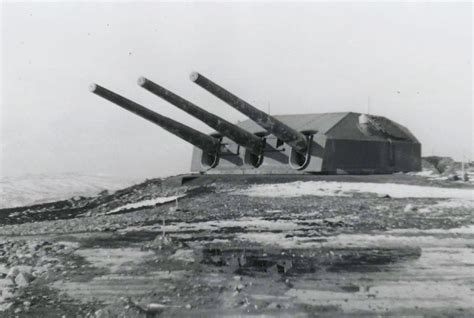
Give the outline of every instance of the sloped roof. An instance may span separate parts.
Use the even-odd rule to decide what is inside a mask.
[[[320,133],[324,134],[338,123],[342,119],[350,113],[346,112],[336,112],[334,113],[322,113],[302,114],[280,115],[272,115],[276,118],[289,126],[294,129],[299,131],[310,130],[316,130]],[[261,132],[266,131],[254,122],[249,119],[239,123],[237,125],[244,129],[253,133]]]
[[[370,122],[370,127],[369,131],[364,131],[359,124],[359,119],[360,113],[351,113],[353,112],[347,114],[344,118],[331,128],[326,134],[328,138],[339,139],[375,140],[382,141],[389,139],[393,140],[417,142],[419,141],[410,133],[408,129],[382,116],[368,115]]]
[[[369,116],[375,123],[378,127],[369,134],[362,131],[358,124],[360,113],[346,112],[336,112],[334,113],[321,113],[303,114],[281,115],[272,115],[292,128],[299,131],[312,130],[325,135],[329,138],[334,139],[376,140],[381,141],[389,139],[419,142],[410,132],[407,128],[384,117],[371,115]],[[242,128],[253,133],[265,132],[265,130],[249,119],[237,124]]]

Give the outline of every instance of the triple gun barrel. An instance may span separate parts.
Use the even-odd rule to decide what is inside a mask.
[[[246,149],[256,156],[261,157],[265,148],[265,142],[263,138],[255,135],[205,110],[148,79],[142,77],[137,81],[140,86],[200,120],[218,132]],[[193,72],[190,76],[191,80],[201,87],[247,116],[264,129],[289,145],[298,153],[305,154],[308,148],[308,142],[306,136],[283,123],[272,116],[256,108],[213,82],[197,72]],[[199,148],[209,155],[217,156],[221,150],[220,138],[210,136],[150,110],[97,84],[92,84],[89,89],[94,93],[141,117],[146,119]]]

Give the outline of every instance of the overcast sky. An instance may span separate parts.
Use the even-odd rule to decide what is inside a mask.
[[[472,9],[469,3],[280,3],[156,3],[70,2],[16,3],[2,2],[1,79],[1,176],[18,176],[31,173],[57,174],[66,172],[103,173],[119,176],[154,177],[189,171],[192,146],[154,125],[88,92],[89,83],[95,82],[206,133],[212,131],[208,127],[139,87],[136,83],[138,77],[143,75],[231,121],[237,121],[244,117],[191,82],[188,77],[192,70],[198,71],[260,108],[274,114],[348,111],[365,112],[369,95],[371,113],[388,117],[408,127],[422,143],[424,155],[445,155],[460,159],[463,153],[473,157],[472,55]]]

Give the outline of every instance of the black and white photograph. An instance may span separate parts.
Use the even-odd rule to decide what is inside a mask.
[[[273,0],[235,1],[0,0],[0,318],[120,318],[206,317],[474,317],[474,141],[472,1],[281,1]]]

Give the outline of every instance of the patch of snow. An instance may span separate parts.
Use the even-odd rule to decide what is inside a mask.
[[[299,227],[295,222],[284,220],[266,220],[259,218],[246,217],[234,220],[210,221],[191,223],[178,223],[165,226],[165,231],[168,232],[193,231],[201,231],[205,230],[210,231],[217,231],[226,228],[241,228],[250,231],[288,231],[297,229]]]
[[[426,169],[419,172],[410,172],[406,174],[413,176],[417,176],[426,178],[430,180],[447,180],[448,176],[447,175],[443,175],[428,169]],[[464,172],[468,175],[469,179],[468,181],[458,180],[458,182],[474,184],[474,172],[468,171]],[[453,173],[458,176],[462,179],[463,174],[463,170],[458,170]]]
[[[193,249],[178,249],[174,254],[170,256],[170,259],[179,261],[188,262],[195,262],[194,251]]]
[[[12,282],[10,278],[6,279],[0,279],[0,312],[2,312],[6,310],[11,307],[12,303],[13,302],[7,302],[7,300],[9,300],[14,297],[13,296],[13,291],[12,291],[14,287]]]
[[[322,246],[331,248],[338,247],[386,247],[390,248],[407,247],[413,247],[417,246],[422,248],[433,247],[439,248],[443,247],[452,248],[465,248],[467,245],[474,244],[474,237],[469,239],[453,237],[452,233],[438,228],[438,233],[433,232],[428,235],[424,233],[412,233],[417,235],[408,236],[400,235],[400,233],[390,233],[386,232],[383,234],[343,234],[333,237]]]
[[[421,208],[420,209],[419,207],[418,212],[422,214],[426,213],[430,213],[433,212],[430,208],[424,207]]]
[[[419,172],[413,172],[408,174],[411,175],[423,177],[439,177],[439,174],[435,174],[432,170],[427,169]]]
[[[324,181],[299,181],[289,183],[254,185],[247,189],[233,192],[234,195],[244,195],[256,197],[289,197],[312,196],[351,196],[355,193],[373,193],[382,196],[387,194],[394,198],[446,198],[467,200],[474,201],[474,189],[464,189],[433,187],[386,183],[363,183]]]
[[[288,233],[258,232],[254,232],[250,233],[240,233],[235,236],[239,240],[258,243],[260,244],[267,245],[277,246],[286,249],[300,248],[304,248],[321,247],[321,242],[314,242],[314,238],[300,237],[293,236],[291,237],[287,237]]]
[[[0,262],[0,274],[4,274],[6,275],[8,273],[8,269],[6,265],[5,264],[1,264]]]
[[[113,273],[123,270],[129,269],[131,265],[141,263],[145,257],[153,256],[155,254],[151,251],[144,251],[134,248],[118,248],[114,249],[102,248],[96,249],[83,249],[75,251],[74,254],[83,257],[94,266],[108,268]]]
[[[107,214],[111,214],[126,210],[133,209],[152,207],[157,206],[155,205],[171,202],[176,200],[179,198],[183,197],[185,195],[181,195],[179,196],[159,197],[157,198],[130,203],[124,205],[116,208],[106,213]]]
[[[455,304],[461,308],[474,308],[472,301],[473,294],[469,287],[448,281],[425,282],[422,284],[418,281],[385,281],[377,282],[378,285],[370,287],[370,292],[363,290],[355,293],[339,292],[325,290],[305,289],[297,289],[293,288],[286,291],[284,295],[293,298],[295,303],[301,303],[316,306],[334,306],[340,308],[344,314],[343,315],[359,311],[370,311],[376,308],[382,308],[390,312],[402,309],[421,308],[431,310],[434,308],[450,308]]]
[[[461,234],[474,235],[474,225],[469,225],[462,227],[458,228],[446,229],[430,229],[426,230],[416,229],[394,229],[386,232],[386,233],[407,234]]]
[[[9,308],[12,304],[10,302],[6,302],[6,300],[12,298],[13,294],[12,290],[14,286],[12,281],[11,278],[0,278],[0,312],[4,311]],[[9,272],[9,270],[5,264],[0,264],[0,276],[2,277],[6,276]]]
[[[170,280],[177,281],[181,281],[184,276],[192,275],[189,271],[179,270],[175,271],[171,270],[161,271],[140,271],[140,267],[132,267],[133,271],[129,274],[125,273],[121,273],[101,275],[93,277],[91,281],[74,281],[58,280],[51,284],[52,287],[58,290],[62,293],[66,293],[72,298],[82,303],[95,302],[99,301],[105,304],[111,304],[116,302],[118,298],[122,296],[135,299],[148,297],[151,291],[157,288],[163,288]],[[118,317],[130,317],[132,316],[123,314]],[[136,314],[131,317],[137,317]],[[117,318],[117,315],[112,316]]]
[[[292,221],[286,220],[266,220],[261,218],[251,217],[244,217],[233,220],[227,220],[209,221],[188,223],[182,222],[171,224],[165,224],[164,229],[167,233],[175,233],[195,231],[219,231],[228,228],[239,228],[248,231],[289,231],[306,228]],[[163,228],[160,224],[153,224],[155,225],[135,226],[130,226],[124,229],[120,229],[118,233],[124,233],[136,231],[161,231]],[[300,220],[299,223],[303,223]]]
[[[278,210],[266,210],[265,213],[281,213],[284,211],[282,210],[276,209]]]
[[[57,241],[56,240],[55,245],[61,245],[69,249],[76,249],[80,247],[80,243],[79,242],[69,241]]]
[[[228,239],[215,239],[211,240],[207,243],[212,244],[217,244],[228,243],[232,242]]]
[[[431,206],[433,208],[474,208],[474,201],[468,200],[444,200],[446,201],[441,201]]]
[[[0,208],[9,208],[29,205],[68,199],[75,196],[94,196],[104,190],[108,190],[112,192],[132,185],[141,180],[135,179],[128,179],[102,174],[92,175],[68,173],[70,174],[50,175],[27,175],[20,177],[2,177],[0,180]]]
[[[447,232],[443,230],[439,230],[439,234],[434,231],[427,237],[423,232],[412,236],[403,236],[396,232],[384,234],[343,234],[327,237],[321,237],[321,241],[315,241],[315,237],[300,237],[298,236],[286,237],[287,233],[258,232],[246,233],[238,233],[237,239],[266,245],[277,246],[284,249],[307,248],[394,248],[419,246],[420,247],[442,247],[453,248],[457,247],[464,248],[468,245],[474,244],[474,237],[471,239],[453,237],[453,232]],[[434,234],[441,235],[437,238]],[[440,234],[449,234],[450,236],[442,235]]]

